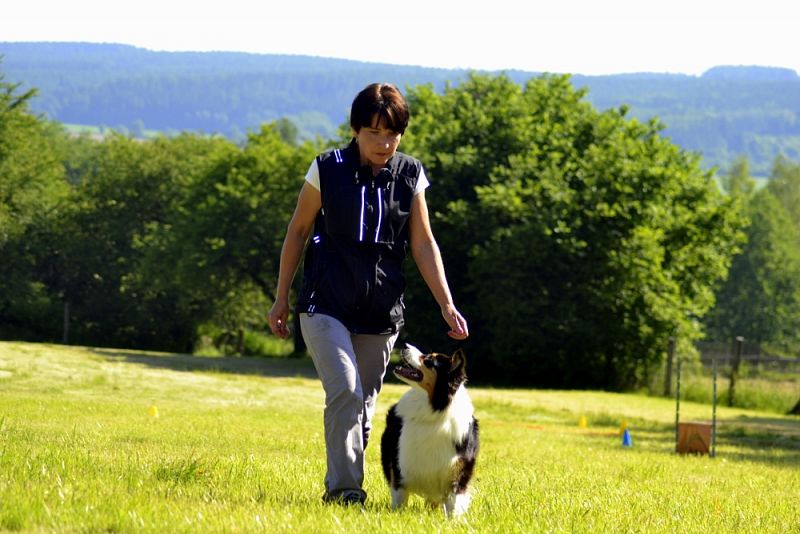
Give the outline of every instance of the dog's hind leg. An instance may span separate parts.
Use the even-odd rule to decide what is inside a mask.
[[[403,506],[407,503],[408,497],[408,493],[405,488],[400,487],[391,489],[392,501],[391,505],[392,509],[397,509]]]

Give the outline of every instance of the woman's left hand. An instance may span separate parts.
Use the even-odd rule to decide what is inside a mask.
[[[458,340],[462,340],[467,338],[469,334],[466,320],[452,304],[449,304],[441,308],[442,315],[450,328],[448,335],[452,338]]]

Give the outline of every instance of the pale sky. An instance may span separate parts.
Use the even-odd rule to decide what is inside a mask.
[[[297,54],[406,65],[496,70],[513,69],[540,72],[603,74],[630,72],[662,72],[700,74],[714,65],[754,65],[788,67],[800,72],[800,5],[794,0],[574,0],[527,1],[523,0],[400,0],[392,2],[353,0],[216,0],[43,0],[6,1],[0,11],[0,41],[71,41],[123,43],[154,50],[185,51],[221,50],[277,54]]]

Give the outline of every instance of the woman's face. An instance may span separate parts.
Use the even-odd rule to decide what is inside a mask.
[[[402,134],[391,130],[381,121],[374,117],[371,127],[362,127],[359,131],[354,134],[358,145],[362,165],[370,164],[374,169],[379,169],[384,167],[388,161],[395,153],[398,147]]]

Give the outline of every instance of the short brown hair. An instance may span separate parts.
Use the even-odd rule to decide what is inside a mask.
[[[373,83],[364,88],[355,98],[352,104],[350,116],[350,124],[353,130],[357,132],[363,127],[374,127],[373,118],[377,117],[379,123],[383,123],[385,127],[397,133],[404,134],[409,120],[409,110],[407,102],[401,93],[394,85],[387,83]]]

